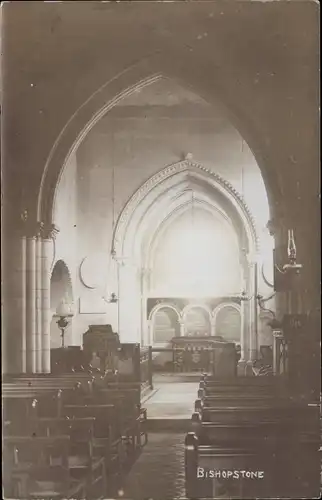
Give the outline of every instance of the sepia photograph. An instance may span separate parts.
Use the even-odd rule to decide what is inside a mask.
[[[320,56],[320,8],[316,0],[271,0],[77,1],[6,1],[1,3],[1,203],[2,497],[6,500],[212,500],[319,499],[321,494],[321,383]]]

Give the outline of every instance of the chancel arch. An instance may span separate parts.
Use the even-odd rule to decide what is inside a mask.
[[[252,270],[248,263],[253,262],[256,254],[261,249],[261,236],[251,210],[246,202],[235,172],[236,166],[222,163],[214,150],[204,164],[194,159],[194,154],[178,153],[177,158],[185,158],[170,164],[161,160],[158,171],[158,159],[151,157],[150,164],[134,160],[140,173],[132,191],[128,190],[126,196],[122,194],[122,200],[117,200],[114,195],[114,187],[109,187],[110,198],[116,201],[116,211],[108,199],[106,185],[112,185],[112,176],[108,179],[104,177],[110,171],[120,179],[117,169],[123,169],[122,162],[131,163],[125,156],[111,168],[108,150],[101,159],[101,165],[92,165],[91,182],[82,182],[77,178],[76,204],[80,199],[85,207],[89,188],[95,185],[101,192],[97,199],[104,200],[109,207],[110,212],[106,218],[107,209],[101,200],[97,219],[100,224],[105,219],[106,235],[103,228],[94,235],[89,228],[89,209],[82,207],[82,217],[70,221],[69,236],[75,228],[91,235],[81,248],[75,239],[75,253],[80,259],[79,250],[88,246],[103,245],[109,261],[107,265],[109,272],[107,288],[116,293],[118,300],[116,305],[103,304],[106,294],[97,289],[95,301],[89,297],[95,293],[81,289],[82,284],[77,283],[77,295],[82,294],[82,311],[77,320],[77,329],[91,318],[85,316],[85,310],[100,315],[100,322],[106,311],[123,341],[138,341],[146,345],[150,338],[146,313],[148,297],[170,297],[178,296],[195,299],[240,293],[245,287],[251,293],[252,285]],[[163,236],[181,219],[182,224],[187,222],[193,211],[212,226],[212,245],[208,245],[208,231],[201,231],[194,240],[189,234],[189,259],[176,259],[174,270],[179,262],[182,269],[181,275],[177,275],[176,286],[181,281],[182,288],[171,287],[168,281],[163,289],[156,278],[156,263]],[[96,126],[100,135],[100,121],[108,123],[110,112],[137,91],[141,99],[147,89],[153,93],[153,85],[159,85],[157,92],[163,89],[162,85],[172,85],[170,79],[155,74],[122,92],[99,111],[78,138],[70,152],[76,151],[75,166],[76,177],[85,173],[78,148],[85,150],[88,137],[95,136]],[[203,276],[208,278],[197,284],[191,279],[188,287],[183,275],[192,279],[204,262]],[[242,160],[251,164],[257,180],[262,181],[250,149]],[[42,192],[39,202],[39,213],[49,208]],[[226,252],[222,248],[220,233],[225,235],[226,239],[230,238]],[[237,149],[243,142],[238,132],[234,131],[234,141]],[[59,245],[65,240],[65,232],[61,231]],[[211,276],[215,271],[215,264],[217,268],[216,280],[211,281]],[[60,205],[55,191],[55,208]],[[106,184],[96,179],[96,175],[106,180]],[[184,272],[189,266],[195,270],[189,273]],[[233,128],[227,120],[224,127]],[[229,280],[229,270],[235,280]],[[53,159],[49,159],[47,173]],[[205,272],[208,264],[212,272]],[[60,174],[60,185],[65,177]],[[222,147],[219,138],[216,147]],[[71,168],[66,159],[65,168]],[[222,263],[231,252],[231,258]],[[242,261],[245,254],[249,261]],[[199,108],[200,116],[205,108]],[[208,113],[213,113],[208,104]],[[228,287],[224,291],[224,281]],[[74,276],[77,270],[73,269]]]

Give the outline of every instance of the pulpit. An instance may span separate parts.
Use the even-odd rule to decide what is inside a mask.
[[[117,333],[113,332],[112,326],[108,324],[106,325],[90,325],[88,331],[83,336],[83,349],[90,359],[95,359],[98,357],[100,361],[100,369],[103,371],[108,370],[116,370],[117,368],[118,349],[120,345],[119,337]]]

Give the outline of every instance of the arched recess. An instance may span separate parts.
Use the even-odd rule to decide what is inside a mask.
[[[133,195],[126,204],[117,221],[114,232],[112,246],[112,254],[121,260],[135,257],[140,261],[140,243],[149,221],[154,230],[158,229],[162,221],[179,206],[185,202],[184,196],[178,197],[178,193],[186,193],[186,202],[189,198],[188,190],[195,189],[197,185],[200,190],[208,188],[208,200],[217,201],[229,217],[240,236],[245,234],[244,245],[250,255],[255,255],[259,248],[259,242],[254,221],[250,211],[242,197],[233,186],[219,175],[195,161],[186,159],[168,166],[158,172],[145,182]]]
[[[185,192],[179,199],[180,205],[175,203],[174,208],[168,203],[169,215],[162,220],[159,213],[155,213],[156,217],[151,225],[151,231],[146,233],[148,237],[143,239],[142,250],[146,248],[146,257],[145,261],[148,269],[150,269],[149,280],[146,284],[146,293],[150,296],[170,296],[168,294],[183,295],[174,284],[160,288],[160,278],[165,284],[169,279],[169,266],[171,261],[166,256],[169,243],[169,235],[175,236],[174,228],[180,228],[185,227],[188,232],[187,223],[193,217],[199,219],[200,225],[197,225],[203,236],[208,238],[219,230],[224,231],[226,237],[229,241],[229,248],[232,259],[230,260],[231,270],[237,273],[233,280],[235,283],[230,290],[229,280],[226,280],[227,289],[232,293],[241,288],[240,266],[240,242],[243,238],[238,235],[240,228],[235,226],[221,207],[216,206],[215,200],[206,200],[201,198],[200,193],[196,192],[192,206],[191,199]],[[180,266],[180,248],[173,252],[174,258],[172,265],[177,271]],[[194,297],[201,296],[205,297],[208,293],[204,288],[194,285]],[[213,283],[210,287],[211,295],[221,293],[220,289]],[[161,266],[167,264],[168,274],[164,268],[160,275],[159,269],[160,257],[161,259]],[[189,285],[184,291],[184,295],[188,293],[190,299]],[[212,264],[216,265],[216,259],[213,254]],[[205,253],[210,257],[210,246]],[[201,268],[207,263],[207,255],[205,255],[204,264]],[[177,243],[181,241],[179,236]],[[182,285],[184,290],[184,278]],[[202,273],[200,268],[200,278]]]
[[[272,218],[276,202],[280,197],[280,188],[276,177],[273,173],[273,166],[269,164],[269,154],[265,137],[261,137],[258,127],[243,108],[243,103],[238,93],[227,92],[227,82],[220,80],[220,75],[216,74],[216,80],[209,77],[209,60],[206,65],[202,59],[193,57],[188,47],[172,47],[167,50],[157,52],[124,70],[99,88],[78,108],[65,125],[57,138],[47,159],[42,177],[35,217],[46,224],[54,223],[53,216],[53,205],[56,189],[62,172],[70,155],[74,153],[85,136],[100,119],[122,99],[136,90],[152,83],[161,78],[169,78],[190,89],[209,103],[215,103],[223,108],[225,113],[251,149],[261,170],[268,194]],[[29,211],[33,214],[33,206]],[[168,56],[171,49],[171,57]]]
[[[259,243],[254,222],[250,211],[239,193],[226,181],[218,175],[195,161],[186,159],[166,167],[146,181],[132,196],[122,211],[117,221],[112,242],[112,253],[118,265],[119,301],[119,329],[120,335],[130,339],[138,338],[138,330],[143,331],[142,343],[147,336],[144,323],[141,319],[146,317],[144,306],[146,290],[145,286],[150,272],[149,267],[149,248],[147,248],[147,239],[151,241],[162,225],[163,220],[172,215],[179,207],[188,202],[189,195],[188,191],[195,190],[200,196],[200,202],[207,203],[215,209],[216,202],[220,206],[233,226],[239,238],[239,244],[240,248],[244,247],[252,260],[259,248]],[[238,293],[237,289],[231,293]],[[141,278],[144,271],[144,279]]]
[[[147,342],[151,345],[170,342],[171,338],[180,335],[180,326],[181,314],[179,310],[176,306],[170,303],[162,302],[153,307],[149,315],[148,321],[149,327],[148,337]],[[161,313],[165,313],[168,319],[168,325],[167,332],[157,332],[158,315]]]
[[[212,331],[212,317],[210,308],[206,305],[202,303],[192,303],[194,304],[189,304],[183,309],[182,314],[182,334],[185,335],[193,334],[196,335],[211,335]]]
[[[61,341],[60,337],[61,333],[57,325],[58,316],[56,314],[56,308],[63,299],[70,304],[73,304],[73,290],[71,276],[69,269],[65,262],[62,260],[58,260],[53,267],[50,283],[50,304],[51,314],[50,337],[50,342],[51,348],[56,348],[61,346]],[[66,331],[65,344],[67,345],[72,343],[72,327],[71,323]]]
[[[225,302],[220,304],[214,309],[213,314],[214,327],[216,334],[221,336],[225,339],[235,341],[239,343],[241,342],[242,317],[241,313],[241,309],[240,305],[232,302]],[[226,320],[227,328],[223,325],[220,327],[218,318],[224,314],[224,313],[228,313],[224,319]],[[234,318],[230,313],[235,311]],[[221,331],[221,327],[225,327],[225,331]]]

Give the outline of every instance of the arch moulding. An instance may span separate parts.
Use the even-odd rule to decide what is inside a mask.
[[[202,303],[192,303],[185,306],[182,312],[182,318],[184,322],[188,313],[189,312],[194,309],[200,309],[204,310],[207,314],[209,318],[209,321],[212,322],[212,312],[210,308],[206,305]]]
[[[170,309],[174,311],[177,314],[179,322],[181,318],[181,313],[173,304],[165,302],[161,302],[163,303],[156,304],[152,309],[149,314],[148,320],[152,320],[155,314],[159,311],[163,309]]]
[[[214,321],[216,322],[219,312],[228,307],[232,308],[239,312],[241,315],[241,307],[240,305],[233,302],[224,302],[220,304],[214,309],[212,313]]]
[[[149,178],[132,196],[128,201],[122,211],[117,221],[113,235],[112,246],[112,254],[116,260],[121,261],[132,253],[127,239],[129,231],[134,234],[133,230],[128,231],[136,213],[140,210],[140,206],[148,196],[152,194],[161,185],[172,178],[176,178],[180,173],[189,172],[204,177],[213,188],[221,192],[236,210],[242,222],[249,240],[249,249],[253,252],[258,252],[259,248],[259,242],[256,231],[254,219],[247,205],[242,197],[234,187],[230,183],[214,172],[195,161],[186,159],[167,166]]]

